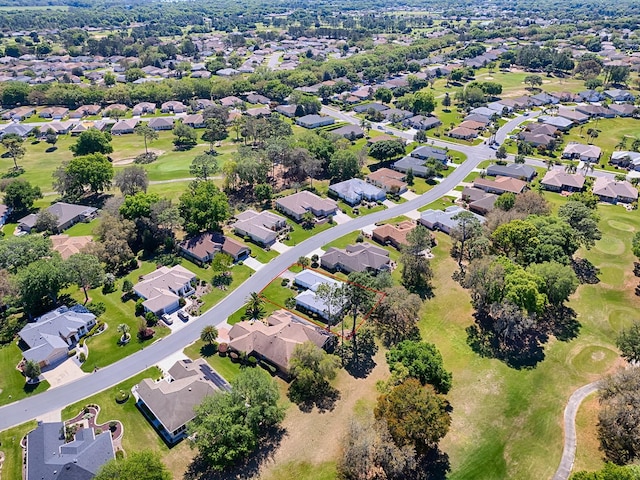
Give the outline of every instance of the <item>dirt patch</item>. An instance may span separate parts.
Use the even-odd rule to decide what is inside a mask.
[[[373,403],[379,394],[376,389],[376,382],[387,378],[389,373],[383,352],[379,351],[374,358],[377,365],[367,377],[363,379],[355,379],[347,374],[344,370],[340,372],[334,385],[340,392],[340,397],[332,411],[321,413],[315,409],[309,413],[304,413],[295,405],[291,405],[283,423],[286,433],[280,445],[269,462],[264,465],[260,473],[260,478],[269,478],[270,470],[276,465],[280,465],[292,462],[308,462],[314,464],[318,464],[338,458],[340,450],[340,440],[344,435],[349,420],[354,414],[359,405]]]
[[[518,89],[520,90],[510,91],[502,96],[505,98],[516,97],[518,97],[528,95],[532,92],[525,89]]]
[[[113,159],[113,166],[119,166],[128,165],[133,163],[136,157],[118,158],[117,154],[111,156]],[[159,157],[167,151],[159,149],[148,148],[150,153],[155,153]]]

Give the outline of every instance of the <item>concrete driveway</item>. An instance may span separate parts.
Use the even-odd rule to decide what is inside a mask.
[[[80,367],[75,363],[71,357],[50,370],[44,371],[42,372],[42,376],[49,382],[52,388],[65,384],[89,374],[82,371]]]

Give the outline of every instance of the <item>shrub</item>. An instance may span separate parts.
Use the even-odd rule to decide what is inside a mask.
[[[181,308],[185,306],[186,304],[186,300],[182,297],[180,297],[179,300],[179,307]]]
[[[95,433],[97,435],[101,434],[102,433],[102,429],[98,428],[96,428]]]
[[[122,292],[126,293],[130,293],[133,289],[133,284],[130,279],[126,279],[123,281],[122,288]]]
[[[226,356],[226,355],[228,351],[228,344],[224,342],[218,345],[218,351],[221,356]]]
[[[289,284],[290,280],[287,278],[283,278],[281,281],[281,286],[285,287]]]
[[[258,362],[258,361],[255,357],[251,356],[249,357],[248,357],[246,362],[249,366],[253,367],[257,366]]]
[[[135,157],[134,162],[134,163],[139,164],[146,164],[154,162],[158,157],[156,153],[152,152],[147,152],[149,153],[143,153]]]
[[[364,242],[364,238],[362,234],[359,234],[356,239],[356,243],[360,243]]]
[[[68,351],[68,357],[72,357],[75,356],[76,353],[76,349],[71,349],[73,350]]]
[[[117,422],[114,421],[110,421],[109,424],[109,430],[113,432],[117,429]]]
[[[136,301],[135,308],[135,314],[136,316],[140,316],[144,314],[144,308],[142,304],[143,304],[144,300],[141,298],[140,298]]]
[[[104,278],[104,281],[102,291],[103,294],[113,293],[116,289],[115,282],[115,276],[111,273],[107,273]]]
[[[115,399],[118,404],[120,404],[124,403],[128,400],[130,395],[128,391],[124,390],[121,389],[116,395]]]
[[[121,460],[124,459],[124,451],[119,449],[115,452],[115,457],[117,460]]]
[[[148,312],[145,314],[145,318],[147,325],[147,326],[151,327],[156,325],[158,321],[158,319],[156,315],[152,312]]]
[[[92,302],[87,305],[87,309],[97,317],[99,317],[106,311],[106,307],[104,303],[102,302]]]
[[[79,356],[79,360],[82,364],[83,363],[86,361],[86,354],[84,352],[80,352]]]
[[[295,309],[296,305],[296,301],[294,297],[290,297],[285,300],[285,307],[289,309]]]
[[[84,337],[80,339],[79,344],[80,347],[83,347],[85,342],[85,337]]]

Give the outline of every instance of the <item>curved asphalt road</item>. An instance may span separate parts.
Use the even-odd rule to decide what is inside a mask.
[[[218,325],[242,306],[251,292],[260,291],[276,276],[295,262],[299,257],[315,250],[335,239],[371,224],[401,215],[437,200],[457,185],[482,161],[494,156],[494,151],[483,145],[473,147],[438,141],[433,144],[453,148],[466,154],[468,159],[456,168],[450,175],[428,192],[413,200],[400,204],[395,207],[356,218],[315,235],[270,261],[269,266],[256,272],[246,281],[211,309],[179,330],[136,353],[125,358],[92,374],[34,396],[0,407],[0,431],[25,422],[48,412],[64,408],[68,404],[78,401],[119,383],[156,364],[164,358],[198,339],[202,328],[208,324]],[[501,128],[499,135],[508,133],[528,117],[518,117]],[[350,117],[350,124],[360,121]],[[407,137],[408,132],[398,132]]]
[[[584,399],[599,388],[599,382],[594,382],[581,387],[572,393],[568,401],[564,411],[564,443],[563,452],[559,466],[552,480],[567,480],[572,470],[575,459],[576,448],[577,442],[575,424],[575,418],[580,405]]]

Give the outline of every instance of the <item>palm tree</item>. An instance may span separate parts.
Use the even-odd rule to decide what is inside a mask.
[[[216,327],[212,325],[206,325],[202,330],[200,336],[201,340],[209,344],[209,345],[213,344],[216,340],[218,336],[218,331]]]
[[[243,320],[250,320],[254,321],[261,320],[266,316],[266,312],[263,306],[264,302],[258,293],[252,292],[247,302],[244,315],[242,317]]]
[[[138,126],[134,129],[137,135],[142,136],[144,140],[145,150],[145,154],[148,155],[148,143],[158,139],[159,135],[157,131],[150,127],[146,123]]]
[[[623,150],[626,149],[627,143],[627,137],[625,136],[623,136],[617,144],[616,143],[615,149],[619,150]]]
[[[118,325],[117,330],[119,332],[122,334],[121,338],[121,342],[124,342],[128,340],[130,336],[130,326],[124,323],[122,323]]]
[[[565,166],[565,172],[570,173],[576,173],[577,169],[577,162],[573,161],[569,161]]]
[[[41,369],[39,364],[32,360],[27,360],[23,368],[23,372],[30,382],[35,383],[41,373]]]
[[[360,123],[360,127],[364,130],[365,130],[366,134],[368,135],[371,129],[371,122],[363,118]]]

